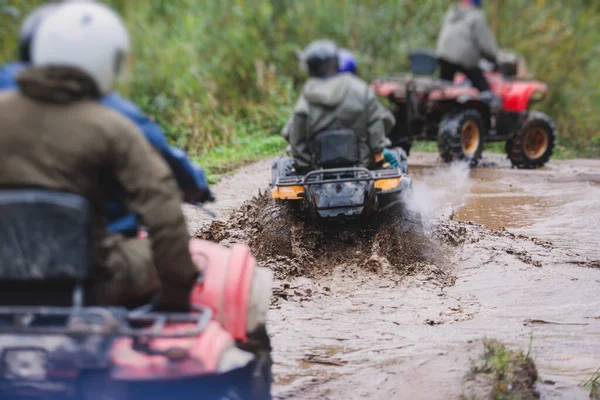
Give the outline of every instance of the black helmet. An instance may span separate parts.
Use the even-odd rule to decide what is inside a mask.
[[[29,63],[31,62],[30,49],[33,37],[36,30],[45,17],[49,15],[59,7],[59,3],[52,3],[50,4],[43,5],[37,8],[27,16],[21,25],[19,36],[19,57],[22,62]]]
[[[318,40],[309,44],[301,54],[302,60],[305,64],[309,72],[309,75],[315,77],[324,77],[332,75],[338,72],[339,59],[338,58],[338,47],[333,41],[327,40]]]

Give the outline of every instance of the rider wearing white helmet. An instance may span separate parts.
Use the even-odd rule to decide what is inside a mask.
[[[65,5],[43,20],[31,45],[32,65],[18,76],[19,91],[2,92],[0,98],[0,187],[34,187],[80,194],[90,202],[94,211],[93,236],[95,266],[88,293],[88,303],[105,305],[120,304],[134,304],[143,301],[162,286],[162,298],[166,306],[187,306],[189,292],[199,275],[188,252],[188,234],[181,208],[181,198],[169,168],[130,121],[116,112],[101,105],[99,101],[102,95],[112,92],[129,50],[129,35],[119,16],[105,5],[92,2],[74,2]],[[107,234],[104,203],[116,189],[124,191],[128,208],[138,214],[148,230],[151,240],[140,240]]]

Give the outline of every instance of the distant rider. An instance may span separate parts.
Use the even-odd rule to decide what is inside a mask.
[[[460,4],[453,4],[446,14],[438,40],[436,53],[439,61],[441,79],[452,81],[456,73],[462,72],[480,92],[490,91],[490,87],[482,71],[479,67],[479,61],[484,58],[495,64],[499,53],[497,44],[489,28],[484,14],[481,8],[481,0],[461,0]]]
[[[311,43],[303,52],[301,56],[308,70],[310,77],[305,84],[292,116],[281,133],[290,144],[297,172],[302,173],[316,168],[312,157],[311,142],[318,132],[334,129],[351,129],[358,135],[360,162],[362,166],[374,169],[391,167],[390,163],[386,161],[383,152],[386,142],[386,136],[395,122],[394,117],[379,102],[375,94],[368,84],[349,72],[339,73],[339,49],[334,42],[327,40],[318,40]]]
[[[112,91],[101,98],[101,104],[120,113],[132,121],[141,131],[150,143],[168,164],[186,201],[196,203],[213,199],[203,169],[197,165],[189,161],[186,154],[183,150],[170,146],[160,126],[144,115],[136,105]],[[36,31],[44,19],[55,12],[61,5],[83,0],[63,0],[62,2],[45,4],[36,9],[26,17],[21,26],[19,37],[19,55],[20,61],[9,63],[0,68],[0,90],[9,90],[17,88],[16,76],[31,63],[31,44]],[[125,193],[116,189],[106,205],[106,210],[110,231],[131,237],[136,235],[139,227],[137,214],[128,211],[123,205]]]

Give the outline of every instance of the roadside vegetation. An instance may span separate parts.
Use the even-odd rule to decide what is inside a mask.
[[[538,378],[537,369],[529,354],[531,349],[526,353],[509,349],[505,344],[493,339],[483,339],[484,350],[481,359],[474,361],[473,366],[465,378],[466,383],[464,397],[465,399],[482,398],[497,400],[530,400],[540,398],[535,389],[535,384]]]
[[[361,76],[367,79],[408,69],[407,54],[411,49],[434,46],[441,19],[451,1],[429,0],[381,0],[370,2],[355,0],[333,0],[325,2],[314,0],[232,0],[210,1],[182,0],[148,0],[142,1],[110,0],[123,14],[133,36],[134,48],[130,75],[120,88],[163,126],[170,139],[215,171],[265,155],[281,152],[285,145],[281,140],[268,138],[278,133],[291,112],[298,90],[304,78],[293,53],[315,38],[328,37],[355,51],[359,59]],[[600,89],[597,72],[600,68],[600,31],[596,28],[600,18],[600,4],[590,0],[515,0],[508,2],[486,1],[489,19],[502,46],[513,49],[525,56],[532,75],[550,85],[550,97],[539,106],[556,120],[560,133],[559,156],[600,156]],[[41,0],[0,0],[0,62],[14,59],[16,52],[16,35],[20,21]]]
[[[596,400],[600,400],[600,368],[599,368],[590,379],[583,383],[583,387],[590,391],[590,399]]]

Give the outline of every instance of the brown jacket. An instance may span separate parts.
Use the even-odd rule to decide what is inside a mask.
[[[315,168],[312,158],[311,141],[318,132],[331,129],[350,128],[358,135],[361,164],[366,167],[373,167],[375,163],[372,154],[381,152],[385,145],[386,136],[396,122],[393,115],[381,105],[373,91],[367,83],[350,73],[342,73],[326,79],[310,78],[305,84],[301,95],[296,105],[294,113],[282,131],[282,135],[290,143],[293,156],[298,166]]]
[[[189,238],[181,208],[181,197],[169,169],[134,125],[116,112],[104,107],[97,101],[99,93],[91,79],[77,70],[61,68],[29,68],[18,77],[20,91],[0,93],[0,187],[37,187],[80,194],[90,201],[94,210],[93,233],[96,269],[93,274],[99,279],[109,279],[117,273],[107,260],[116,258],[110,252],[116,252],[118,243],[112,249],[105,230],[104,204],[110,193],[117,189],[126,191],[128,208],[139,215],[150,236],[154,263],[160,277],[165,302],[187,305],[189,291],[198,274],[189,254],[188,247]]]

